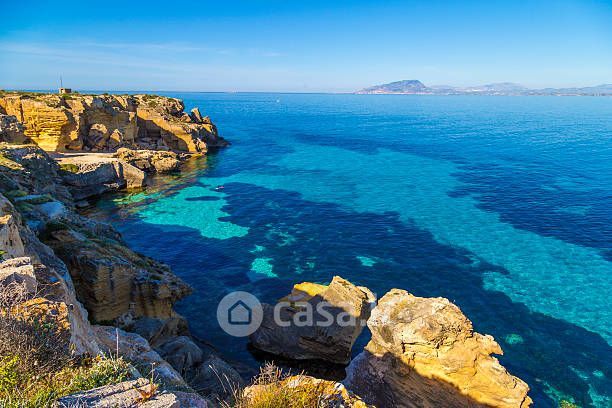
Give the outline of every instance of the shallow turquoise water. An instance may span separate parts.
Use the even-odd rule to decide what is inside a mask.
[[[178,306],[197,335],[223,347],[228,357],[253,368],[257,364],[242,341],[223,334],[213,317],[218,299],[232,290],[249,290],[270,303],[286,293],[294,282],[305,281],[327,282],[335,273],[381,294],[395,286],[423,296],[444,296],[456,302],[473,321],[477,330],[494,335],[505,351],[502,363],[530,384],[537,406],[554,406],[558,398],[572,398],[584,406],[610,406],[612,395],[612,313],[608,297],[612,284],[612,98],[499,97],[456,97],[258,94],[187,94],[172,94],[185,100],[188,107],[197,105],[210,116],[233,145],[201,161],[190,174],[144,194],[100,202],[101,216],[121,215],[117,225],[129,243],[142,252],[168,262],[197,292]]]

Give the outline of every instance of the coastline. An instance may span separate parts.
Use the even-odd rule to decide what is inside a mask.
[[[29,257],[32,266],[41,259],[43,266],[61,269],[66,288],[58,298],[59,303],[76,305],[77,315],[68,317],[74,345],[82,353],[95,354],[113,349],[140,368],[156,363],[160,381],[169,392],[174,389],[197,390],[212,401],[228,399],[228,390],[243,382],[236,370],[216,355],[215,351],[190,338],[188,323],[172,309],[175,302],[189,295],[191,289],[165,265],[130,250],[113,228],[80,215],[77,210],[106,193],[131,188],[144,188],[149,174],[177,171],[182,161],[173,156],[167,166],[171,149],[153,150],[130,149],[126,151],[104,152],[57,153],[59,165],[36,145],[5,145],[3,152],[10,174],[20,174],[18,184],[4,188],[2,192],[19,191],[6,200],[6,210],[15,222],[6,226],[11,239],[4,244],[9,247],[18,241],[34,243],[34,248],[13,248],[8,259]],[[274,326],[268,334],[258,334],[258,347],[276,354],[285,349],[289,359],[332,358],[332,363],[350,364],[350,359],[333,360],[336,353],[324,355],[321,348],[303,349],[290,342],[291,338],[312,338],[312,333],[292,334]],[[103,140],[107,143],[116,130],[88,125],[88,134],[65,132],[65,126],[55,127],[53,120],[46,136],[14,128],[16,140],[32,137],[47,144],[76,143],[71,146],[91,146]],[[494,388],[486,398],[505,398],[513,401],[506,406],[529,406],[528,385],[509,374],[489,354],[501,351],[496,343],[478,343],[483,350],[478,355],[501,374],[502,388]],[[354,301],[364,293],[349,282],[331,283],[316,290],[335,290],[324,297],[335,302]],[[466,337],[448,339],[462,351],[465,339],[481,339],[465,316],[452,308],[451,320],[458,318]],[[325,345],[349,353],[359,332],[341,332]],[[405,381],[400,375],[395,393],[400,397],[416,380],[424,396],[439,386],[418,379]],[[129,126],[137,120],[138,111],[128,111],[136,114],[125,116],[122,137],[131,132],[135,136],[128,143],[138,146],[143,137]],[[451,384],[469,383],[473,377],[485,379],[489,376],[476,368],[465,378],[445,378]],[[387,350],[378,340],[372,340],[368,353],[395,354],[395,348]],[[373,365],[393,375],[394,368],[363,356],[357,364]],[[404,361],[408,366],[440,364],[442,369],[449,361],[426,360],[422,362]],[[445,388],[443,399],[447,402],[466,398]],[[348,383],[358,389],[368,380],[352,376]],[[161,136],[155,143],[176,143],[176,135]],[[417,307],[429,301],[421,298],[415,302]],[[42,251],[53,260],[45,262]],[[438,319],[437,314],[430,310],[431,319]],[[34,275],[34,279],[43,282],[43,276]],[[306,299],[315,302],[318,293]],[[369,322],[369,311],[361,317]],[[474,398],[482,393],[476,386]],[[379,401],[383,407],[389,405],[384,399]],[[191,146],[201,146],[196,139]],[[277,344],[270,349],[269,340]],[[227,382],[214,380],[226,377]],[[176,117],[185,118],[179,111]],[[188,154],[203,154],[197,151]]]

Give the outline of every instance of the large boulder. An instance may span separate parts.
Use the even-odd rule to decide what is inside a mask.
[[[323,360],[338,364],[347,364],[350,360],[352,346],[364,327],[376,298],[367,288],[359,287],[339,277],[334,277],[329,286],[306,283],[296,285],[290,295],[282,299],[277,306],[263,304],[263,320],[260,326],[250,337],[253,346],[266,352],[297,360]],[[311,322],[302,323],[311,318]]]
[[[230,365],[218,356],[216,352],[209,347],[199,347],[189,336],[179,336],[170,339],[156,347],[162,357],[178,371],[193,389],[215,400],[225,400],[232,396],[232,391],[238,388],[243,382],[238,372]]]
[[[59,399],[53,407],[58,408],[87,407],[92,408],[114,408],[118,407],[125,408],[203,408],[212,407],[209,401],[194,393],[176,392],[157,390],[148,380],[142,378],[113,384],[78,393]]]
[[[492,354],[502,354],[502,350],[492,337],[474,332],[471,322],[456,305],[443,298],[423,298],[414,296],[403,290],[393,289],[380,299],[368,322],[372,337],[363,352],[353,360],[347,370],[346,386],[369,402],[380,408],[391,407],[488,407],[519,408],[528,407],[532,402],[528,395],[529,388],[527,384],[507,371]]]

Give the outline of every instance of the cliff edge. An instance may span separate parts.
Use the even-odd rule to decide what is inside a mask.
[[[208,117],[203,117],[197,107],[189,113],[184,112],[184,104],[180,99],[154,95],[111,95],[51,94],[16,92],[0,92],[0,114],[13,116],[24,125],[23,134],[32,141],[46,151],[90,151],[94,152],[114,151],[121,147],[136,149],[181,151],[194,153],[198,152],[202,153],[213,147],[227,146],[227,141],[218,135],[217,128]]]

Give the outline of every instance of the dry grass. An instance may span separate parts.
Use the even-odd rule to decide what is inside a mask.
[[[329,391],[323,384],[300,380],[301,375],[292,377],[290,373],[286,373],[272,364],[268,363],[260,369],[260,373],[253,381],[250,387],[246,389],[236,389],[233,394],[233,402],[223,404],[223,408],[321,408],[329,406]]]
[[[69,345],[70,334],[65,321],[65,305],[46,301],[28,292],[24,284],[12,283],[6,286],[0,286],[0,363],[0,408],[32,408],[47,407],[60,397],[76,392],[126,380],[131,377],[130,365],[119,358],[98,357],[91,359],[73,357]]]
[[[18,366],[20,370],[27,371],[37,370],[45,372],[58,370],[67,365],[71,358],[69,347],[69,332],[60,326],[58,319],[59,311],[52,309],[44,314],[33,311],[25,307],[35,296],[27,291],[26,284],[13,283],[0,287],[0,332],[4,334],[0,339],[0,356],[4,360],[9,357],[18,359]]]

